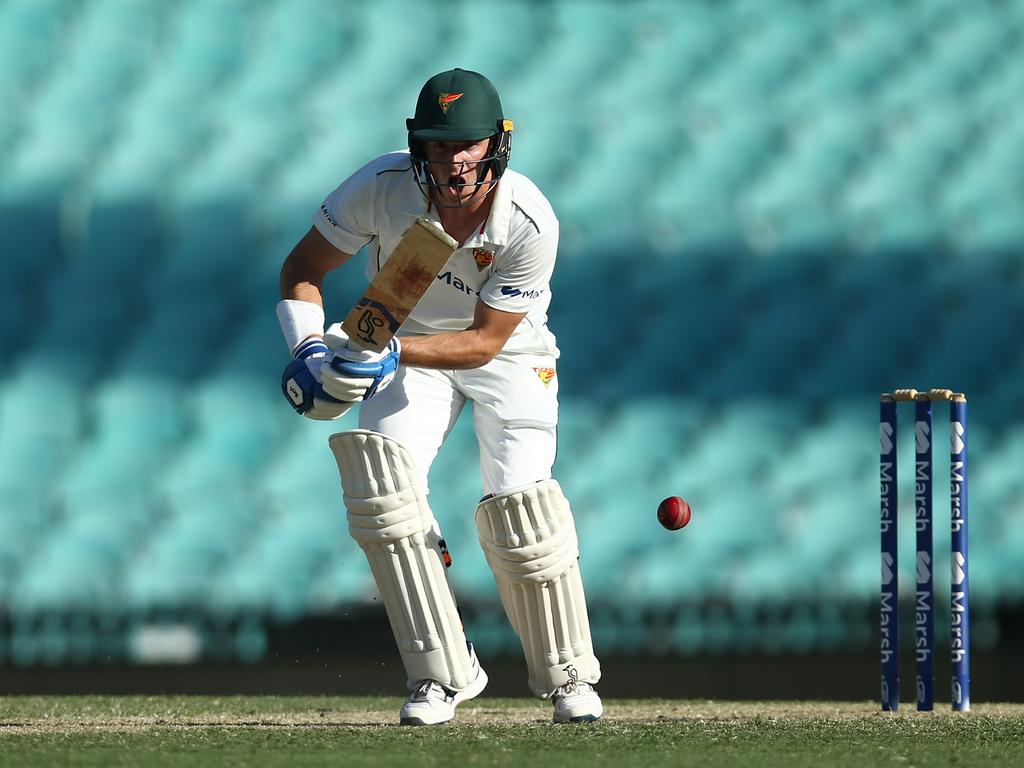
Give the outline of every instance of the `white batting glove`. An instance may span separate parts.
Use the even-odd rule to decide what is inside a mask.
[[[352,348],[349,344],[349,338],[339,324],[333,324],[325,333],[325,342],[334,354],[320,369],[321,377],[325,392],[339,400],[355,402],[370,398],[382,391],[393,381],[397,372],[401,351],[401,343],[395,336],[385,349],[380,352]]]

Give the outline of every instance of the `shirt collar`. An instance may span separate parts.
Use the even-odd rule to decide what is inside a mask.
[[[505,174],[499,181],[493,192],[494,197],[491,210],[486,221],[465,243],[464,248],[475,244],[486,243],[501,247],[506,246],[509,240],[511,223],[513,188],[512,183]],[[426,196],[421,194],[424,211],[422,215],[440,225],[440,219],[436,207]]]
[[[512,185],[506,174],[499,180],[493,193],[494,197],[490,213],[479,235],[481,241],[497,246],[505,246],[508,242],[511,223],[512,201]]]

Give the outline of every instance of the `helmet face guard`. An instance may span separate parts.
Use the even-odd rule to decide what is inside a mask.
[[[497,130],[491,138],[485,156],[476,162],[476,178],[472,181],[450,185],[447,179],[438,179],[431,170],[426,154],[423,141],[414,139],[411,130],[409,137],[409,147],[415,179],[426,197],[439,207],[448,208],[459,208],[464,207],[487,195],[497,184],[507,167],[510,156],[512,140],[512,120],[501,120]],[[454,203],[443,203],[442,190],[453,186],[459,192],[458,201]],[[461,193],[468,188],[474,188],[473,194],[464,200]],[[468,140],[452,138],[451,141]]]

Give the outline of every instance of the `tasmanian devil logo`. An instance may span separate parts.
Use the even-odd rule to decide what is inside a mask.
[[[493,263],[496,255],[492,252],[482,248],[473,248],[472,253],[479,272],[482,271]]]
[[[548,387],[550,383],[556,376],[556,372],[554,368],[548,367],[539,368],[535,366],[533,369],[545,387]]]
[[[463,93],[440,93],[438,96],[438,104],[443,114],[446,114],[451,104],[463,96]]]

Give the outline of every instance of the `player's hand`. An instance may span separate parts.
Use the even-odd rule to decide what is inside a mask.
[[[353,402],[344,402],[334,398],[324,391],[320,377],[320,368],[332,353],[328,346],[319,339],[310,339],[299,346],[295,353],[295,358],[286,367],[282,376],[282,392],[291,405],[299,414],[315,420],[333,420],[345,414],[352,406]]]
[[[320,369],[324,390],[336,399],[357,401],[369,399],[385,389],[395,377],[400,360],[401,344],[397,337],[392,338],[387,347],[380,352],[356,349],[348,346],[348,338],[338,323],[329,328],[324,338],[329,339],[333,355]]]

